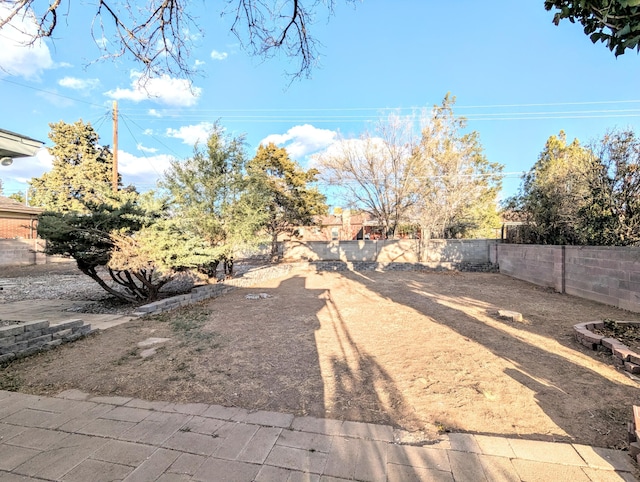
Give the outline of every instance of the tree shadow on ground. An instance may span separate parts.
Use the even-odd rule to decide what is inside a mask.
[[[376,359],[356,343],[350,332],[348,324],[333,300],[330,289],[325,293],[326,309],[326,316],[322,316],[323,324],[329,324],[338,348],[335,352],[327,357],[331,372],[329,381],[325,376],[325,384],[329,383],[331,387],[326,409],[328,414],[342,419],[396,425],[406,425],[410,419],[410,425],[414,427],[420,425],[413,410],[406,401],[393,379]],[[324,349],[319,346],[319,351]]]
[[[586,352],[583,348],[564,339],[564,334],[554,337],[538,327],[510,326],[487,315],[486,310],[495,300],[481,294],[491,290],[478,288],[476,293],[461,297],[451,292],[451,283],[439,283],[438,274],[414,273],[396,277],[397,283],[379,282],[391,274],[380,275],[373,273],[366,275],[345,271],[341,275],[388,300],[421,313],[437,326],[445,327],[459,334],[459,359],[450,361],[456,364],[460,372],[468,371],[468,377],[473,377],[478,355],[484,348],[500,359],[496,361],[501,370],[496,377],[508,377],[517,383],[524,397],[532,399],[551,421],[566,434],[566,439],[600,446],[621,447],[626,446],[626,421],[631,419],[630,407],[638,397],[638,387],[624,376]],[[518,421],[514,420],[514,435],[545,440],[562,439],[562,433],[551,433],[547,430],[522,432],[516,428]],[[464,422],[457,424],[441,419],[453,430],[506,434],[502,432],[469,429]],[[477,387],[479,402],[487,402],[482,398],[500,397],[499,393],[491,393],[491,387]],[[516,281],[514,289],[520,290],[523,297],[532,296],[532,286]],[[569,309],[576,300],[566,297],[556,302]],[[492,278],[478,274],[477,282],[480,286]],[[422,356],[433,356],[434,352],[426,350]],[[527,403],[522,399],[522,410],[527,410]],[[456,405],[454,394],[450,404]],[[536,301],[528,299],[529,306]]]

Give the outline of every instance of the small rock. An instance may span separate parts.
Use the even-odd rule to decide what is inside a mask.
[[[170,340],[170,338],[159,338],[151,337],[142,341],[137,344],[138,347],[145,347],[154,345],[164,343]]]
[[[499,310],[498,313],[498,317],[502,319],[505,319],[516,322],[522,322],[523,320],[523,316],[521,313],[513,311],[503,310]]]
[[[157,348],[155,347],[141,351],[140,353],[140,357],[144,359],[152,356],[156,354],[156,352]]]
[[[245,298],[249,300],[256,300],[260,299],[260,295],[258,294],[249,294],[245,295]]]

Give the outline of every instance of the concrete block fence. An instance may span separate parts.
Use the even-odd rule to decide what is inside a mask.
[[[0,363],[27,356],[42,351],[47,350],[64,343],[73,341],[92,332],[91,325],[85,325],[82,320],[72,320],[51,326],[47,320],[41,320],[0,327]]]
[[[492,261],[499,265],[501,273],[539,285],[552,288],[560,292],[603,303],[634,312],[640,312],[640,248],[626,247],[560,246],[497,244],[491,254]]]
[[[432,239],[428,240],[410,239],[396,239],[394,240],[366,240],[350,241],[310,242],[288,241],[283,243],[282,255],[284,260],[288,262],[332,261],[381,263],[387,265],[391,263],[400,263],[459,264],[463,263],[478,264],[485,264],[489,262],[489,253],[494,240],[486,239]]]

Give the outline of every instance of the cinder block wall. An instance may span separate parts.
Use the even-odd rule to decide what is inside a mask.
[[[501,273],[542,286],[554,288],[557,292],[563,292],[562,277],[562,246],[557,246],[502,244],[498,245],[498,263]]]
[[[556,291],[607,304],[631,311],[640,312],[640,249],[623,247],[596,247],[525,245],[499,244],[497,248],[497,260],[501,273],[542,286],[554,288]]]
[[[19,238],[15,239],[0,239],[0,266],[14,266],[40,264],[63,262],[70,262],[69,259],[56,256],[48,256],[44,254],[45,240],[41,239],[26,239]]]
[[[36,263],[36,239],[0,239],[0,266],[32,265]]]
[[[398,240],[372,240],[319,242],[306,242],[288,241],[283,244],[283,257],[285,261],[332,261],[355,262],[400,263],[415,263],[419,262],[438,263],[463,263],[478,264],[489,263],[490,248],[494,241],[485,239],[451,240],[430,240],[425,242],[415,239],[402,239]]]
[[[640,248],[616,247],[581,247],[567,246],[565,250],[565,293],[601,302],[631,311],[640,312]]]

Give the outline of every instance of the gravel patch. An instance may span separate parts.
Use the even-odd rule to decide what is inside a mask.
[[[30,300],[49,300],[60,299],[78,301],[78,303],[66,311],[81,313],[116,314],[127,314],[135,310],[138,305],[124,302],[112,296],[101,288],[97,283],[84,274],[54,274],[48,273],[40,275],[34,274],[28,276],[0,278],[0,304]],[[187,273],[180,273],[175,279],[163,287],[162,293],[163,297],[187,292],[194,286],[195,278]]]
[[[58,299],[78,301],[77,305],[72,306],[68,311],[78,313],[115,314],[128,314],[135,311],[136,307],[144,303],[136,304],[126,303],[112,296],[101,288],[95,281],[77,270],[74,264],[52,265],[13,267],[0,270],[0,304],[29,300],[51,300]],[[161,298],[173,296],[189,292],[197,284],[201,284],[207,281],[189,272],[178,273],[173,280],[164,286],[161,292]],[[240,276],[256,266],[244,264],[236,264],[236,275]],[[6,320],[0,320],[0,323],[12,323]],[[107,274],[103,279],[109,279]]]

